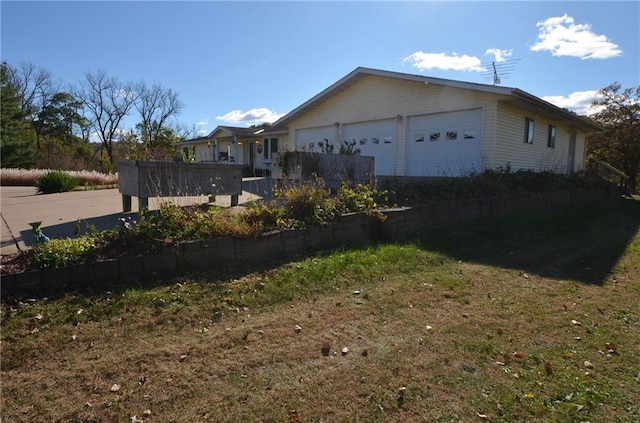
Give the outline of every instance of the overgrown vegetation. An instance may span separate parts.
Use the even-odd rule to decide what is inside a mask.
[[[19,422],[44,421],[129,421],[133,416],[146,421],[362,421],[373,422],[424,421],[633,422],[640,419],[638,299],[640,295],[640,200],[622,200],[566,212],[534,214],[425,233],[420,241],[333,252],[271,268],[247,271],[220,268],[203,277],[151,281],[146,285],[112,287],[108,290],[66,294],[47,299],[2,298],[2,394],[0,398],[4,420]]]
[[[37,178],[34,185],[37,187],[39,193],[48,194],[72,191],[79,185],[79,180],[71,176],[67,173],[59,171],[51,171]]]
[[[386,178],[378,184],[378,188],[388,190],[393,202],[401,204],[406,203],[417,203],[434,200],[462,198],[472,198],[500,196],[521,192],[542,192],[560,189],[601,188],[616,189],[611,183],[598,178],[590,178],[583,174],[563,175],[550,172],[537,172],[520,170],[513,172],[509,169],[500,169],[496,171],[488,170],[482,173],[472,174],[466,177],[450,178],[430,178],[427,183],[423,178],[412,180]]]
[[[275,200],[251,205],[243,210],[196,206],[181,207],[173,203],[163,203],[158,211],[144,212],[139,221],[125,229],[121,226],[113,230],[101,232],[90,231],[88,235],[72,239],[56,240],[37,246],[33,251],[35,264],[42,267],[58,267],[90,261],[103,256],[114,249],[131,250],[137,253],[155,251],[164,245],[187,240],[208,239],[227,236],[244,237],[274,230],[326,224],[346,213],[359,212],[375,213],[386,192],[379,192],[363,185],[352,187],[345,184],[340,188],[337,196],[331,196],[329,191],[319,182],[293,186],[279,191]]]

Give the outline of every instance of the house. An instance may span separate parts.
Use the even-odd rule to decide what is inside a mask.
[[[272,127],[249,134],[242,133],[246,128],[217,127],[206,139],[218,140],[216,146],[227,146],[228,152],[247,167],[268,166],[274,151],[299,150],[321,152],[321,143],[355,142],[362,155],[374,156],[376,176],[462,176],[483,170],[504,168],[571,173],[585,169],[586,133],[600,130],[598,126],[586,119],[516,88],[473,83],[359,67],[303,104],[273,123]],[[234,138],[238,144],[223,144]]]
[[[187,156],[190,150],[196,162],[211,162],[235,164],[242,164],[247,168],[255,170],[269,169],[275,153],[284,148],[287,132],[270,128],[256,128],[225,126],[219,126],[206,136],[180,142],[179,145]]]

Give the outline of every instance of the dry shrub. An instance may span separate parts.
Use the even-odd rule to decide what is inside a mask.
[[[5,186],[35,186],[36,180],[52,170],[46,169],[30,169],[0,168],[0,185]],[[111,173],[107,174],[95,171],[89,171],[84,170],[80,171],[63,171],[68,175],[77,179],[80,186],[99,186],[114,185],[118,183],[118,178],[117,173]]]

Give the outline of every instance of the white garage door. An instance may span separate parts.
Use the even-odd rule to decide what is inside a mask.
[[[354,139],[356,143],[355,148],[359,148],[361,152],[360,156],[371,156],[375,158],[375,175],[394,175],[395,171],[396,147],[396,130],[395,119],[388,119],[382,120],[345,124],[342,129],[342,139],[351,143]]]
[[[482,122],[483,118],[482,109],[461,111],[409,117],[406,151],[406,175],[411,176],[462,176],[482,171]]]
[[[295,147],[307,151],[311,151],[320,152],[319,143],[324,143],[325,139],[332,143],[335,141],[336,129],[334,125],[326,126],[310,128],[296,129],[295,132]]]

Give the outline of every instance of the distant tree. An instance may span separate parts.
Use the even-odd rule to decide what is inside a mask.
[[[139,113],[141,119],[140,123],[136,126],[139,131],[139,136],[144,148],[154,148],[158,142],[163,143],[163,132],[169,127],[168,123],[171,118],[177,116],[183,107],[183,104],[179,101],[177,93],[173,90],[164,88],[158,84],[148,87],[145,83],[141,82],[136,85],[137,99],[134,105]]]
[[[54,94],[37,116],[34,124],[41,146],[37,151],[38,164],[47,168],[70,169],[76,169],[88,166],[92,160],[93,152],[88,141],[81,136],[87,132],[89,124],[88,120],[78,112],[82,109],[82,103],[67,91]]]
[[[0,68],[0,150],[1,167],[30,168],[33,164],[33,149],[35,142],[35,134],[28,119],[28,113],[22,109],[23,98],[20,91],[20,87],[16,85],[13,70],[7,63],[1,63]]]
[[[52,76],[49,71],[30,62],[24,62],[15,67],[11,67],[11,77],[18,90],[19,95],[21,99],[20,104],[20,108],[34,127],[36,131],[36,146],[40,149],[40,136],[37,126],[37,117],[48,104],[59,89],[59,84],[53,82]]]
[[[620,169],[630,177],[629,184],[631,192],[636,192],[640,167],[640,86],[633,88],[622,89],[620,83],[615,83],[599,91],[600,98],[594,102],[592,106],[601,107],[600,111],[590,117],[605,130],[600,133],[590,134],[588,140],[588,154],[592,157],[597,157]]]
[[[108,77],[105,71],[100,70],[96,73],[86,72],[85,77],[74,96],[82,101],[89,123],[99,138],[103,148],[107,153],[110,165],[113,167],[115,163],[114,146],[121,131],[120,125],[125,116],[129,114],[137,99],[134,85],[130,83],[121,83],[114,77]]]

